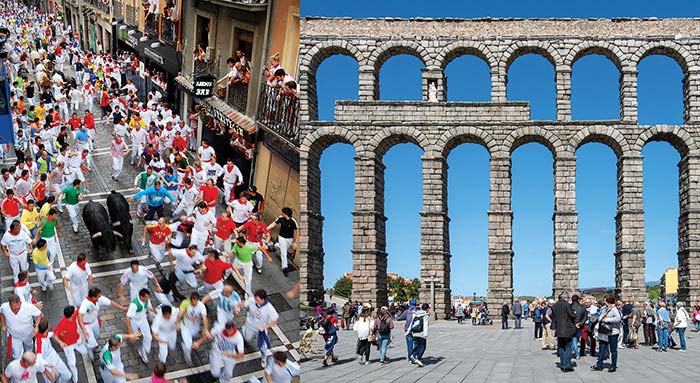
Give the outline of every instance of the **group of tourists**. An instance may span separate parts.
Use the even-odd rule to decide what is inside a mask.
[[[207,341],[212,343],[209,359],[212,375],[225,382],[233,376],[234,366],[244,358],[244,341],[258,350],[268,381],[285,382],[300,373],[284,352],[271,353],[269,330],[276,326],[279,315],[264,289],[253,288],[253,270],[262,273],[264,255],[272,263],[270,229],[279,225],[278,249],[284,274],[288,274],[287,258],[298,244],[298,226],[290,208],[284,208],[281,215],[267,225],[262,222],[264,199],[254,186],[246,187],[240,170],[229,159],[224,167],[217,163],[215,150],[205,141],[196,145],[196,116],[182,120],[156,88],[150,89],[144,102],[140,102],[137,87],[124,76],[133,63],[133,56],[81,51],[78,39],[57,15],[44,13],[19,2],[6,2],[0,11],[0,25],[10,30],[6,68],[11,84],[10,100],[14,135],[14,163],[2,168],[0,187],[3,197],[0,207],[5,230],[1,243],[13,277],[13,292],[0,307],[0,325],[8,337],[8,355],[12,360],[2,376],[3,381],[31,381],[41,373],[50,381],[79,382],[75,351],[98,361],[103,382],[123,382],[135,378],[121,359],[122,344],[134,343],[141,360],[147,365],[154,340],[159,351],[151,381],[162,382],[171,354],[180,344],[187,363],[193,364],[191,354]],[[172,271],[160,278],[135,259],[121,274],[118,299],[110,299],[95,285],[87,254],[61,254],[59,240],[63,235],[58,216],[67,210],[74,233],[79,232],[81,203],[87,194],[86,185],[95,164],[92,159],[98,130],[111,134],[112,179],[119,181],[124,159],[131,153],[131,165],[144,169],[134,180],[137,215],[147,219],[141,240],[158,266],[167,261]],[[30,262],[42,293],[62,282],[70,300],[57,324],[48,321],[39,292],[30,286]],[[123,316],[125,328],[100,344],[101,312],[111,308]],[[62,281],[56,281],[55,268],[59,258],[74,259],[63,274]],[[216,319],[210,326],[206,304],[209,300],[216,302]],[[172,202],[172,222],[165,221],[164,200]],[[1,157],[10,159],[10,145],[2,143]],[[192,289],[188,297],[178,293],[178,285]],[[214,213],[219,202],[227,206],[219,216]],[[223,194],[215,184],[220,177],[223,182]],[[92,113],[93,106],[101,108],[97,119]],[[191,150],[197,158],[190,166]]]

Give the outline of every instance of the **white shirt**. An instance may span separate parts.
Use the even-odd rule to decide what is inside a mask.
[[[202,214],[197,208],[195,214],[195,223],[193,229],[199,232],[205,232],[212,228],[216,223],[216,218],[214,213],[214,209],[209,208],[206,213]],[[209,223],[209,226],[204,224]]]
[[[298,377],[301,373],[300,367],[297,363],[287,360],[284,366],[280,366],[275,362],[269,363],[265,369],[266,374],[269,375],[273,383],[290,383],[293,381],[293,377]]]
[[[94,303],[90,301],[90,300],[86,298],[81,302],[79,310],[79,314],[83,315],[83,321],[85,325],[90,324],[98,320],[100,307],[108,307],[111,305],[111,301],[109,298],[102,296]]]
[[[6,231],[1,240],[0,239],[0,244],[6,247],[11,255],[21,256],[22,254],[26,253],[28,247],[31,243],[32,240],[28,234],[21,230],[17,235],[13,235],[10,231]]]
[[[114,127],[115,135],[119,136],[123,138],[127,135],[127,125],[125,124],[115,124]]]
[[[126,315],[128,317],[135,321],[139,321],[146,320],[147,313],[150,307],[150,301],[146,301],[144,302],[139,299],[141,298],[136,298],[142,306],[141,311],[138,311],[138,308],[134,302],[132,301],[129,305]]]
[[[18,341],[20,341],[34,337],[34,324],[33,319],[41,315],[41,311],[33,305],[29,303],[22,302],[20,308],[16,315],[12,311],[9,302],[5,302],[0,307],[0,312],[4,315],[7,328],[9,334]]]
[[[203,263],[205,260],[203,256],[197,251],[190,257],[187,253],[190,249],[172,249],[172,254],[175,259],[176,266],[179,270],[186,271],[190,271],[194,269],[193,265],[196,263]]]
[[[215,181],[222,173],[223,175],[223,168],[218,163],[214,163],[208,162],[202,165],[202,168],[205,170],[207,179],[212,179]]]
[[[228,166],[223,167],[224,183],[235,184],[239,182],[243,183],[243,177],[241,172],[239,168],[234,164],[231,170],[229,172]]]
[[[25,368],[20,365],[20,358],[9,363],[6,368],[4,373],[6,377],[8,377],[10,382],[15,383],[37,383],[37,374],[45,372],[46,366],[45,361],[37,359],[35,364],[29,367]]]
[[[177,319],[180,312],[178,307],[172,307],[172,313],[170,319],[164,318],[161,309],[162,305],[157,308],[157,314],[153,322],[151,327],[153,332],[159,334],[171,334],[177,331]]]
[[[188,326],[189,329],[198,333],[201,325],[202,317],[207,315],[206,306],[200,301],[198,301],[197,305],[190,305],[186,311],[183,320],[184,324]]]
[[[27,302],[31,304],[31,300],[32,296],[30,284],[28,283],[23,286],[18,286],[14,287],[14,293],[19,296],[20,300],[23,302]]]
[[[120,281],[125,286],[129,283],[130,289],[131,297],[134,298],[138,296],[140,289],[148,289],[148,282],[154,278],[154,274],[150,271],[144,267],[139,266],[135,274],[130,267],[126,268],[122,274]]]
[[[261,326],[266,325],[274,321],[278,320],[279,316],[273,305],[268,302],[260,307],[255,302],[253,298],[246,301],[246,307],[248,310],[246,317],[246,323],[245,325],[252,329],[257,329]]]
[[[244,347],[243,338],[240,332],[236,329],[235,333],[231,336],[224,335],[224,326],[222,323],[221,325],[217,324],[212,330],[212,335],[214,339],[214,350],[220,352],[226,352],[232,354],[244,353]]]
[[[240,223],[247,221],[249,216],[248,213],[253,211],[254,207],[250,201],[246,201],[246,204],[241,204],[237,198],[229,203],[232,208],[233,212],[232,217],[235,222]]]
[[[147,131],[145,129],[141,128],[137,129],[135,128],[131,130],[131,135],[132,143],[135,145],[139,145],[139,146],[145,143],[148,135]]]
[[[202,146],[200,146],[197,152],[203,162],[211,160],[211,156],[215,154],[215,151],[212,146],[207,146],[209,147],[205,148]]]
[[[88,285],[88,278],[92,274],[89,263],[87,263],[84,271],[77,265],[77,261],[74,261],[68,268],[65,275],[68,279],[70,283],[71,291],[79,291],[79,289],[83,288],[87,289]]]

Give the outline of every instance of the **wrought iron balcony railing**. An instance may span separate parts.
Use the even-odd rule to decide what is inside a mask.
[[[120,0],[113,0],[113,11],[114,17],[118,20],[120,20],[124,18],[123,4]]]
[[[160,35],[161,40],[173,46],[177,45],[178,39],[176,28],[177,24],[169,18],[162,16],[160,18],[161,22]]]
[[[127,24],[131,26],[138,26],[137,12],[135,7],[131,5],[127,4],[125,7],[125,19],[124,17],[126,24]]]
[[[269,129],[292,143],[298,146],[299,144],[300,133],[298,123],[299,99],[294,94],[283,94],[282,88],[272,87],[266,84],[261,84],[260,101],[258,107],[257,121],[263,124]]]
[[[159,35],[159,21],[160,15],[154,14],[152,14],[147,17],[145,21],[145,25],[144,29],[146,33],[152,36],[157,38]]]
[[[226,99],[226,103],[238,111],[245,114],[247,105],[248,85],[240,83],[236,83],[228,87],[228,90]]]

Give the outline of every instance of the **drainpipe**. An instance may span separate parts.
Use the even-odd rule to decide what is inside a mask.
[[[263,42],[262,56],[260,62],[258,63],[259,69],[259,73],[262,74],[266,62],[265,59],[269,54],[269,37],[273,5],[274,0],[268,0],[266,20]],[[255,172],[257,160],[258,149],[258,145],[261,135],[256,124],[256,135],[255,146],[252,157],[251,166],[251,170],[249,178],[249,185],[253,185],[254,183]],[[257,94],[255,96],[255,113],[257,113],[260,92],[264,91],[261,85],[259,85]],[[253,115],[253,119],[255,120],[257,116]],[[260,79],[255,81],[261,81]]]

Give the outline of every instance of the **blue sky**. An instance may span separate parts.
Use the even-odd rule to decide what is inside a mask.
[[[576,2],[542,1],[457,2],[451,1],[425,3],[416,1],[374,1],[356,0],[351,2],[302,0],[302,16],[403,17],[652,17],[697,17],[700,9],[691,1],[580,1]],[[513,262],[515,294],[544,295],[551,293],[553,230],[553,158],[544,146],[533,143],[519,147],[512,155],[512,209],[514,213],[513,244],[515,255]],[[472,144],[464,144],[454,149],[448,158],[448,207],[451,220],[452,288],[454,294],[485,294],[487,287],[487,214],[489,199],[489,156],[485,148]],[[615,217],[617,192],[616,158],[612,150],[602,144],[590,143],[577,150],[577,210],[579,214],[579,287],[614,286]],[[393,146],[385,156],[385,214],[387,218],[388,271],[410,277],[420,277],[419,237],[422,196],[421,161],[422,150],[411,143]],[[657,280],[666,268],[677,266],[678,154],[668,143],[649,143],[643,150],[646,266],[646,280]],[[325,285],[329,287],[345,272],[351,271],[354,152],[350,145],[337,144],[328,148],[322,155],[322,213],[324,217]],[[671,59],[663,56],[650,56],[639,64],[639,121],[643,124],[682,124],[682,69]],[[619,114],[618,72],[613,63],[601,56],[591,55],[577,60],[572,71],[572,114],[576,120],[617,119]],[[531,118],[539,120],[555,119],[554,69],[545,58],[527,54],[517,59],[509,69],[507,99],[531,101]],[[317,75],[320,120],[332,120],[335,100],[358,99],[357,63],[349,57],[333,56],[322,63]],[[446,69],[449,101],[477,101],[489,99],[490,81],[487,64],[473,56],[463,56],[452,61]],[[411,56],[395,56],[386,62],[380,71],[380,98],[400,100],[420,99],[420,60]]]

